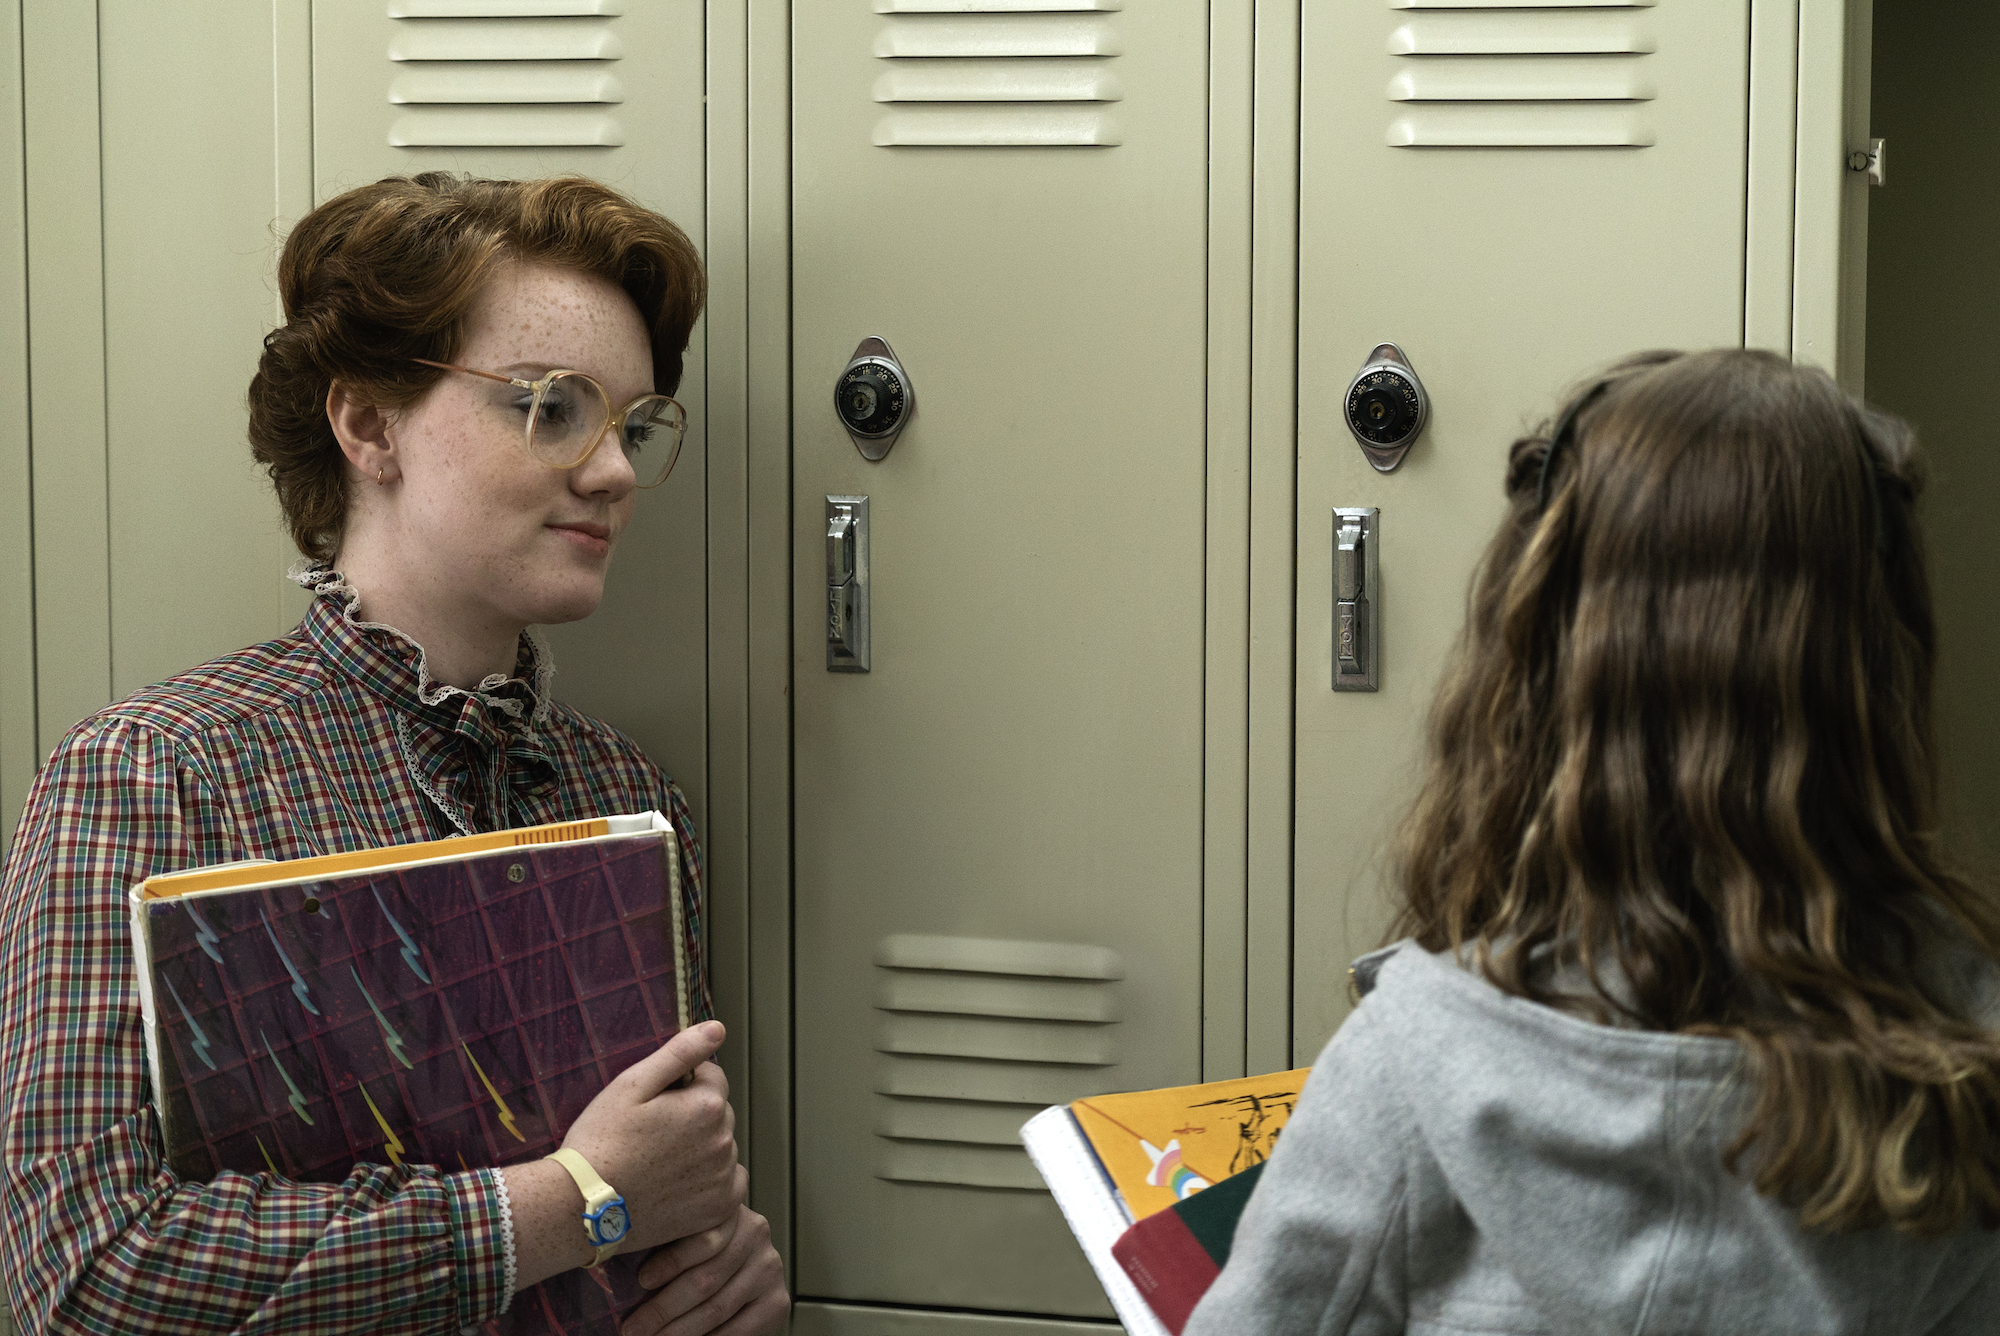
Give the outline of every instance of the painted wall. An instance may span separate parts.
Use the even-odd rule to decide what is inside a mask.
[[[2000,114],[1991,54],[2000,38],[2000,7],[1974,0],[1876,0],[1871,134],[1888,140],[1887,184],[1874,192],[1870,212],[1866,387],[1870,399],[1913,422],[1930,457],[1931,481],[1923,504],[1941,631],[1937,707],[1947,831],[1953,851],[1990,871],[2000,871],[2000,706],[1995,667],[2000,652],[2000,547],[1993,542],[1993,508],[2000,498],[2000,336],[1993,319],[2000,310],[2000,175],[1992,171]]]

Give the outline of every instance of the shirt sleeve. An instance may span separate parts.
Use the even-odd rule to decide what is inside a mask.
[[[358,1165],[340,1185],[300,1184],[269,1174],[219,1173],[211,1183],[183,1182],[166,1164],[146,1071],[125,892],[146,874],[243,857],[233,818],[192,759],[156,730],[127,720],[99,717],[72,730],[36,780],[0,879],[0,1080],[4,1080],[4,1223],[0,1240],[11,1297],[24,1329],[40,1333],[173,1332],[451,1333],[488,1321],[506,1306],[509,1226],[497,1178],[490,1170],[445,1174],[432,1167]]]
[[[1405,1233],[1407,1190],[1405,1141],[1411,1120],[1395,1097],[1378,1008],[1362,1005],[1325,1048],[1236,1227],[1228,1264],[1190,1317],[1182,1336],[1389,1336],[1406,1328]]]

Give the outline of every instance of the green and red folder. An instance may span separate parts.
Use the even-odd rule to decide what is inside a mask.
[[[1130,1226],[1111,1247],[1111,1253],[1168,1331],[1179,1336],[1193,1310],[1227,1262],[1237,1222],[1265,1166],[1261,1162]]]

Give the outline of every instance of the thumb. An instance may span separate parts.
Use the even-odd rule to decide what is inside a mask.
[[[622,1073],[619,1079],[629,1083],[637,1100],[641,1102],[651,1099],[680,1082],[716,1052],[724,1041],[725,1029],[719,1021],[708,1021],[677,1033],[660,1048]]]

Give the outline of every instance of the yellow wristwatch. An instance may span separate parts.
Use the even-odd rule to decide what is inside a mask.
[[[587,1237],[596,1248],[592,1268],[600,1267],[614,1253],[629,1231],[630,1222],[624,1199],[602,1179],[583,1156],[576,1151],[563,1148],[546,1157],[562,1166],[574,1180],[586,1201],[582,1217]]]

